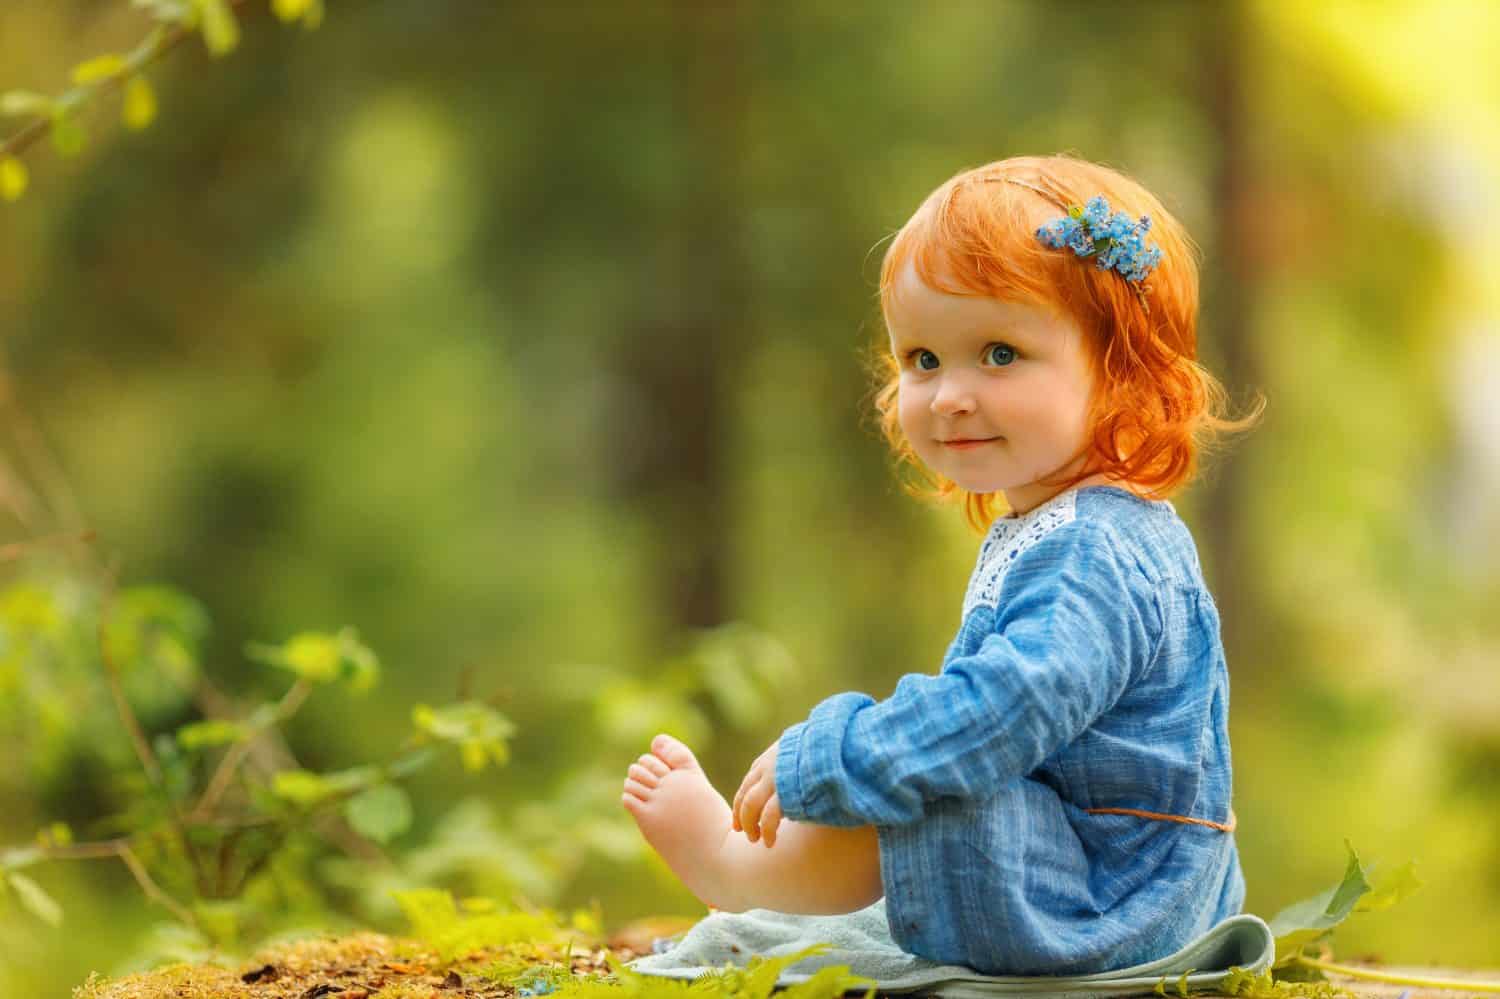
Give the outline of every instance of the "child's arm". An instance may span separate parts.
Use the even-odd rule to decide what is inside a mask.
[[[1030,772],[1062,746],[1073,741],[1117,700],[1153,659],[1162,634],[1161,610],[1152,584],[1111,539],[1107,528],[1088,521],[1075,521],[1056,530],[1016,558],[1004,581],[993,630],[974,654],[953,658],[939,675],[915,674],[903,676],[891,697],[881,703],[859,693],[837,694],[818,705],[806,721],[787,728],[778,743],[774,786],[785,818],[833,826],[900,825],[921,819],[926,801],[942,796],[981,797],[993,794],[1006,782]]]

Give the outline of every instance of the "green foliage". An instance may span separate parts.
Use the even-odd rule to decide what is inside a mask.
[[[345,816],[356,831],[378,843],[385,844],[406,831],[410,826],[413,812],[410,798],[404,789],[391,783],[380,783],[366,789],[351,797],[344,807]]]
[[[96,823],[97,832],[118,832],[119,839],[74,845],[68,827],[55,823],[31,845],[0,850],[0,883],[25,912],[56,926],[63,910],[23,869],[53,858],[119,856],[149,897],[171,908],[197,946],[234,940],[294,893],[316,900],[296,857],[301,833],[324,812],[337,808],[358,835],[384,845],[410,829],[411,800],[401,785],[429,765],[437,748],[453,746],[468,760],[470,745],[482,745],[498,764],[507,759],[494,745],[511,732],[510,724],[489,708],[467,704],[423,709],[427,715],[447,721],[415,731],[393,761],[322,772],[294,766],[252,771],[244,765],[255,747],[276,736],[314,688],[337,684],[350,691],[367,692],[380,676],[376,655],[348,627],[335,634],[303,633],[279,645],[252,645],[254,658],[295,674],[293,686],[282,699],[253,705],[242,716],[197,719],[109,757],[125,796],[123,807]],[[199,655],[210,624],[199,603],[168,587],[95,588],[76,580],[39,578],[20,580],[0,591],[0,699],[0,739],[11,733],[30,743],[38,734],[55,736],[59,763],[80,736],[70,719],[89,718],[84,737],[97,742],[100,730],[137,730],[141,722],[178,712],[203,680]],[[257,880],[265,876],[277,887],[270,897],[257,901]],[[27,729],[39,718],[45,730]]]
[[[753,955],[744,967],[728,966],[688,982],[640,974],[625,967],[614,955],[605,953],[612,976],[575,976],[565,955],[561,963],[537,960],[525,955],[569,941],[569,953],[574,930],[582,923],[592,930],[598,917],[575,912],[571,927],[564,925],[557,912],[461,912],[447,891],[421,890],[395,893],[414,936],[437,952],[444,962],[452,962],[475,951],[493,947],[512,952],[478,972],[486,979],[530,994],[562,996],[571,999],[619,999],[623,995],[665,999],[695,997],[734,999],[769,999],[782,972],[803,960],[829,952],[831,944],[818,944],[789,955],[773,958]],[[806,980],[779,993],[792,999],[829,999],[864,986],[867,998],[874,995],[874,981],[850,974],[846,964],[821,968]],[[464,907],[471,910],[488,908],[489,899],[469,899]]]
[[[641,974],[630,970],[611,956],[608,962],[619,984],[585,981],[570,984],[563,991],[566,996],[584,999],[606,999],[610,995],[618,996],[621,987],[629,994],[659,999],[693,996],[721,996],[734,999],[767,999],[775,989],[775,983],[786,969],[805,959],[827,953],[833,945],[821,943],[781,957],[752,956],[744,967],[729,966],[702,976],[690,983]],[[829,999],[865,986],[867,999],[875,994],[875,983],[871,979],[851,974],[848,965],[835,965],[820,969],[803,982],[780,991],[778,995],[798,999]]]
[[[226,55],[237,47],[240,35],[238,22],[228,0],[189,0],[190,11],[184,22],[189,27],[200,28],[207,50],[216,57]]]
[[[132,586],[114,595],[109,603],[102,641],[109,659],[121,667],[128,696],[135,707],[150,718],[176,709],[185,693],[199,680],[201,648],[211,629],[207,613],[195,599],[165,586]]]
[[[1257,974],[1238,967],[1232,967],[1215,992],[1235,996],[1243,996],[1249,999],[1279,999],[1296,996],[1308,999],[1332,999],[1336,996],[1354,994],[1348,990],[1326,982],[1305,982],[1277,980],[1270,969]],[[1158,985],[1157,994],[1163,994]]]
[[[413,935],[434,949],[444,961],[450,961],[479,948],[519,943],[559,942],[568,935],[553,913],[499,912],[461,913],[451,894],[440,890],[413,890],[394,893]]]
[[[131,6],[147,11],[158,26],[129,54],[104,53],[77,64],[71,75],[73,87],[56,97],[21,89],[0,93],[0,115],[45,119],[55,151],[68,158],[80,154],[88,137],[79,120],[79,113],[105,89],[123,88],[121,119],[126,128],[135,132],[149,127],[156,120],[158,105],[156,94],[142,70],[188,34],[200,34],[209,53],[216,58],[226,56],[238,47],[241,36],[240,23],[230,0],[131,0]],[[16,202],[28,188],[29,173],[16,154],[22,143],[0,142],[0,200]],[[324,0],[270,0],[271,11],[283,23],[299,23],[310,30],[320,25],[324,14]]]
[[[199,643],[207,630],[207,622],[194,600],[156,587],[126,587],[110,594],[81,580],[38,572],[0,587],[0,744],[21,764],[0,772],[0,785],[48,780],[78,760],[97,761],[111,767],[131,765],[131,752],[118,721],[117,706],[105,679],[107,664],[116,672],[126,704],[149,725],[183,712],[200,677]]]
[[[1234,966],[1215,988],[1195,992],[1188,986],[1189,969],[1174,982],[1164,976],[1152,990],[1163,997],[1171,992],[1184,999],[1192,994],[1224,994],[1262,999],[1297,996],[1307,999],[1329,999],[1352,992],[1329,983],[1321,971],[1306,959],[1305,948],[1330,936],[1333,929],[1354,912],[1384,910],[1409,896],[1421,886],[1410,861],[1372,881],[1351,844],[1345,841],[1349,856],[1343,878],[1329,888],[1280,910],[1268,923],[1275,939],[1276,955],[1270,968],[1260,973]],[[1356,975],[1359,969],[1346,969]]]
[[[425,704],[417,704],[412,711],[412,721],[418,733],[417,744],[432,741],[445,742],[458,746],[466,770],[482,770],[487,760],[492,760],[498,767],[509,761],[508,741],[515,733],[515,726],[488,705],[472,701],[466,701],[440,708],[434,708]]]
[[[709,707],[739,729],[762,725],[778,706],[779,696],[795,678],[795,663],[784,645],[769,633],[740,622],[730,622],[714,628],[697,630],[687,634],[686,651],[665,661],[652,671],[649,681],[615,675],[585,678],[591,689],[595,719],[603,735],[623,746],[641,746],[658,732],[667,732],[696,747],[711,741],[716,727],[705,708]]]
[[[179,728],[176,733],[176,738],[181,749],[192,751],[245,740],[251,736],[254,730],[244,723],[222,719],[211,719],[187,724]]]
[[[1388,908],[1414,893],[1423,883],[1415,876],[1414,861],[1410,861],[1372,881],[1352,845],[1346,840],[1348,859],[1344,875],[1338,883],[1325,890],[1282,909],[1268,923],[1276,940],[1276,955],[1273,968],[1294,966],[1306,947],[1331,935],[1333,929],[1354,912],[1378,911]]]
[[[345,628],[336,634],[302,633],[294,636],[278,647],[253,642],[247,649],[248,657],[291,671],[302,679],[312,683],[344,682],[355,692],[365,692],[376,684],[379,674],[379,663],[374,653],[361,643],[353,629]]]

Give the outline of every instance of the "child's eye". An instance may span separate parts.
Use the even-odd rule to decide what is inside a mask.
[[[928,371],[936,369],[939,365],[938,357],[931,351],[926,349],[919,349],[912,352],[908,356],[918,369]]]
[[[996,343],[988,346],[985,351],[985,359],[989,362],[998,366],[1005,366],[1011,364],[1016,358],[1016,351],[1011,347],[1002,343]]]

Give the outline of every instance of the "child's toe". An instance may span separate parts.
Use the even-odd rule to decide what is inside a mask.
[[[660,734],[654,738],[651,745],[653,753],[673,769],[700,769],[698,762],[687,746],[678,740],[666,734]]]
[[[643,802],[647,800],[651,793],[651,789],[635,780],[631,779],[627,779],[624,784],[624,792],[627,796],[631,796]]]
[[[662,759],[651,753],[640,755],[637,763],[658,777],[664,776],[672,769]]]
[[[658,785],[659,779],[658,775],[640,764],[632,764],[628,771],[629,778],[648,788],[654,788]]]

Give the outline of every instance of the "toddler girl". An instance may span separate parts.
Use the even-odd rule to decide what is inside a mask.
[[[890,345],[877,406],[895,453],[922,465],[938,496],[961,502],[970,523],[986,533],[964,599],[959,628],[937,674],[906,674],[886,701],[848,692],[825,699],[757,758],[730,804],[712,788],[687,746],[662,734],[629,770],[622,801],[651,845],[698,898],[720,909],[766,908],[808,914],[849,912],[884,898],[892,938],[911,954],[992,974],[1087,974],[1163,957],[1242,907],[1245,887],[1233,836],[1227,674],[1216,606],[1204,583],[1193,539],[1167,498],[1186,487],[1212,434],[1252,424],[1220,418],[1225,393],[1196,361],[1197,270],[1189,237],[1151,194],[1115,170],[1067,157],[1024,157],[963,171],[933,192],[894,238],[884,259],[879,293]]]

